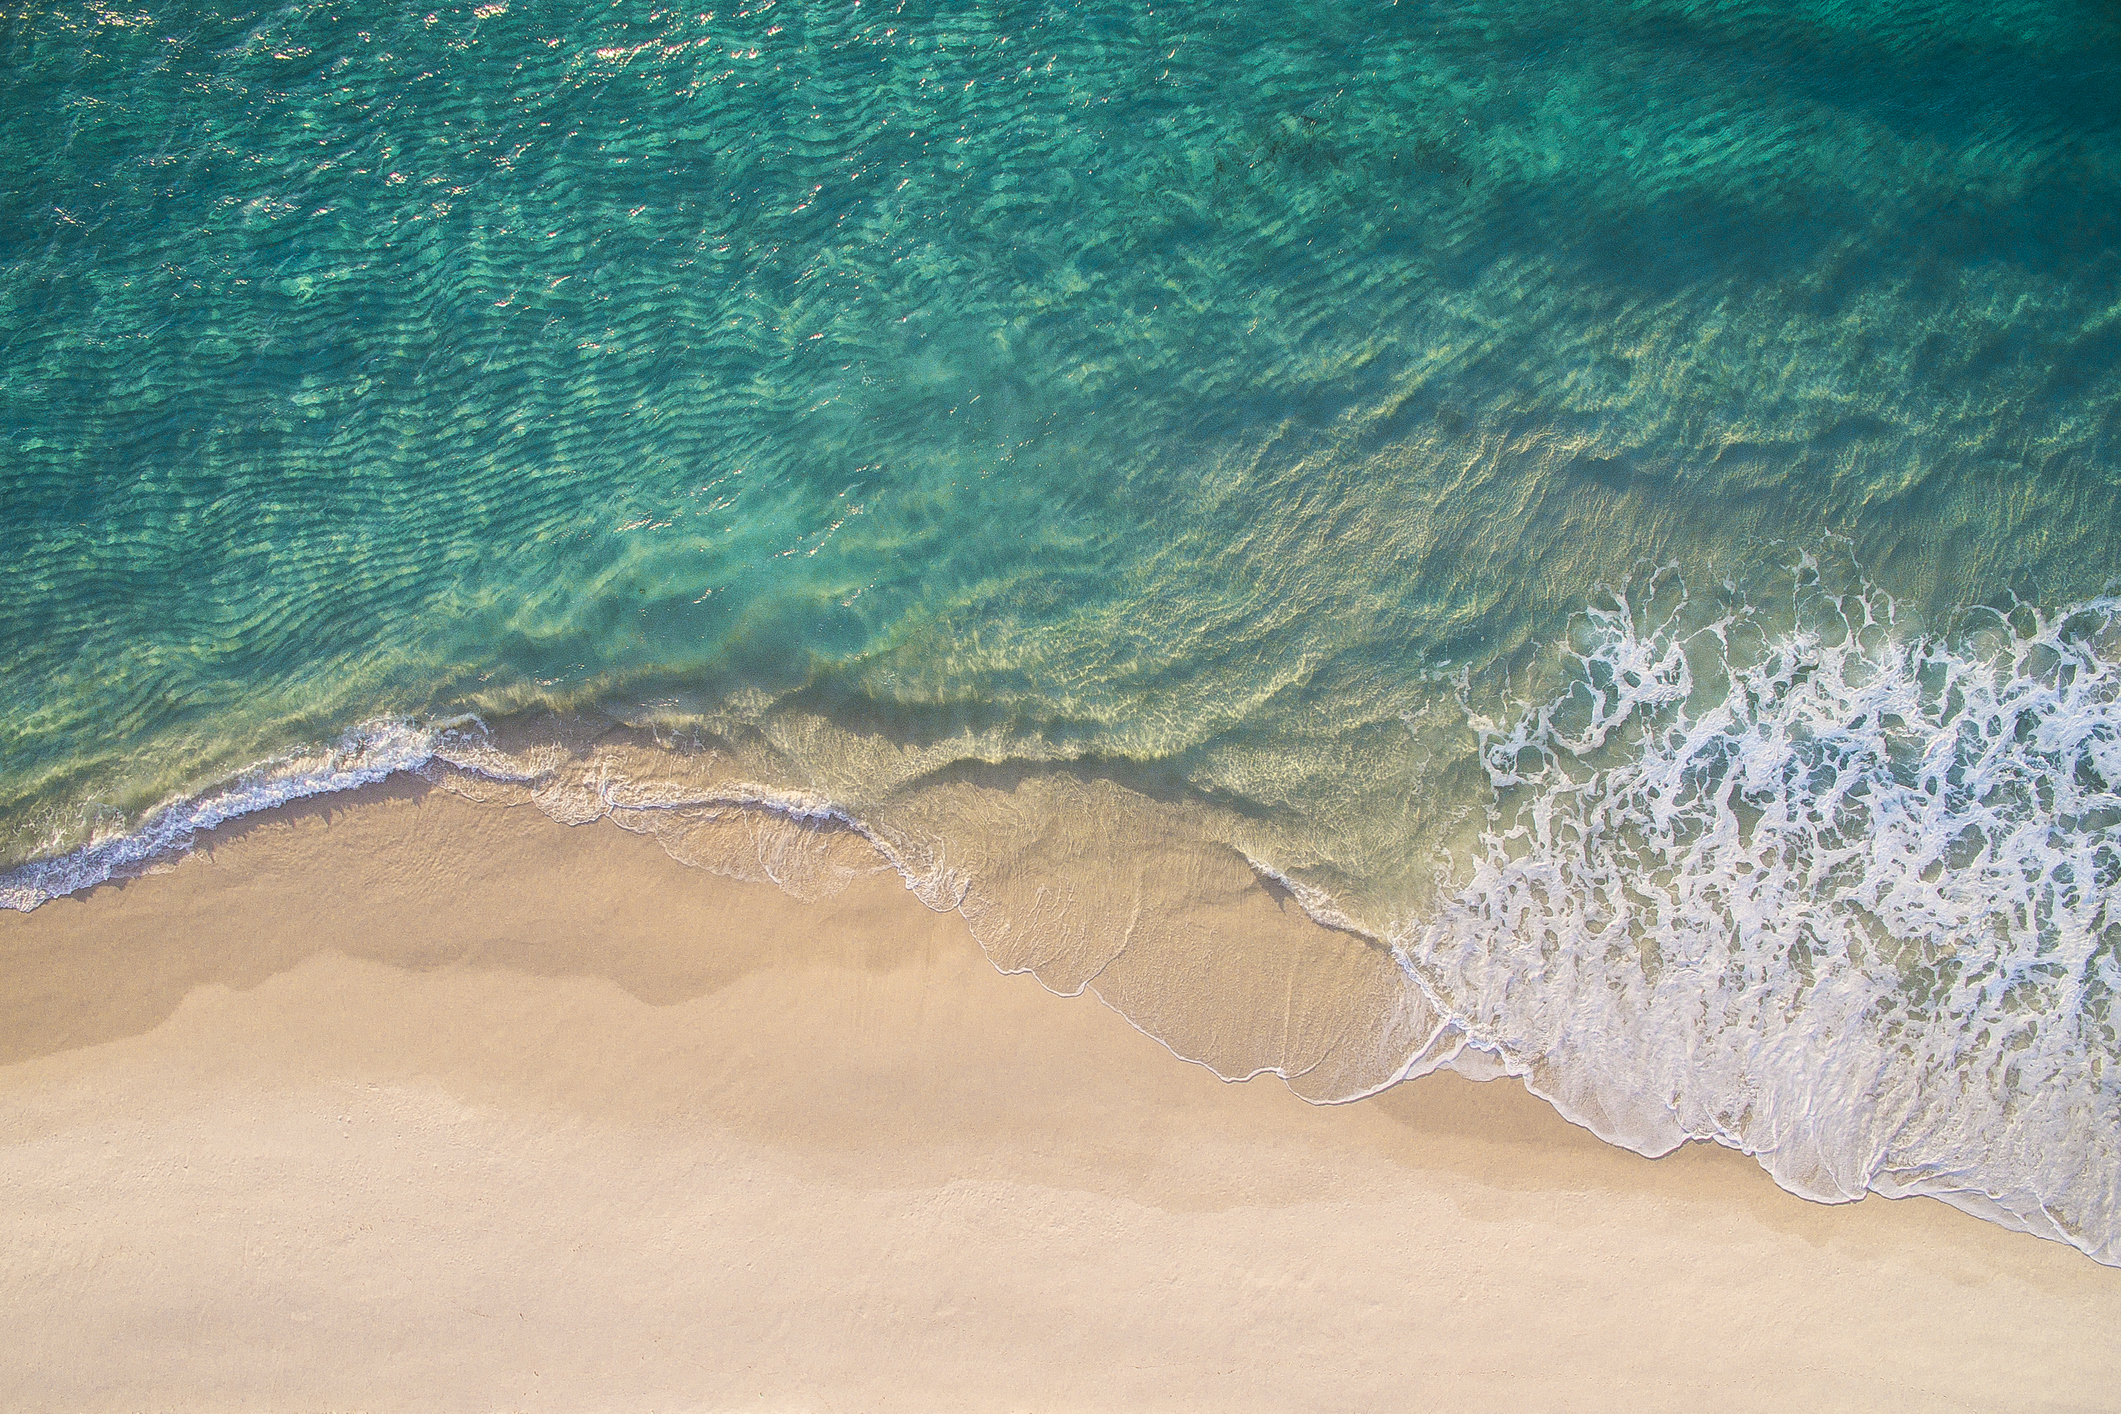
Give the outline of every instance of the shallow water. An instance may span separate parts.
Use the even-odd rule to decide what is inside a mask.
[[[1652,1152],[1694,1136],[1738,1144],[1812,1197],[1933,1190],[2115,1261],[2121,1233],[2121,917],[2121,673],[2110,593],[2121,569],[2121,21],[2110,5],[1493,4],[824,6],[165,9],[23,5],[0,16],[0,854],[14,907],[131,867],[229,813],[403,769],[518,783],[566,819],[618,811],[713,867],[755,867],[806,890],[882,850],[935,905],[964,907],[999,960],[1085,986],[1240,882],[1266,880],[1391,964],[1344,995],[1370,1039],[1304,1071],[1317,1099],[1351,1095],[1440,1061],[1513,1070],[1609,1138]],[[1131,1013],[1155,1030],[1184,998],[1137,962]]]

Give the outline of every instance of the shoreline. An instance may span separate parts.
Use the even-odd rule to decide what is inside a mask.
[[[1234,1084],[1181,1060],[1110,1007],[995,970],[956,914],[931,912],[882,869],[819,903],[686,867],[607,820],[570,828],[527,808],[483,805],[399,777],[235,821],[162,870],[0,917],[7,1025],[0,1027],[0,1185],[10,1196],[1,1309],[28,1355],[0,1377],[0,1403],[78,1408],[1384,1408],[1457,1394],[1584,1407],[1868,1408],[1916,1393],[1940,1408],[2108,1409],[2121,1366],[2107,1338],[2121,1314],[2121,1271],[1918,1197],[1825,1207],[1785,1193],[1747,1156],[1697,1143],[1654,1162],[1601,1142],[1513,1083],[1434,1075],[1346,1105],[1312,1105],[1270,1077]]]
[[[535,713],[493,719],[369,720],[313,754],[284,757],[149,814],[135,831],[0,873],[0,905],[13,910],[168,866],[200,839],[308,800],[318,808],[418,781],[482,803],[527,804],[570,826],[605,817],[687,864],[814,898],[887,867],[929,908],[958,911],[998,970],[1030,973],[1062,996],[1092,989],[1144,1032],[1227,1080],[1274,1072],[1311,1101],[1355,1100],[1444,1066],[1478,1080],[1511,1073],[1571,1122],[1648,1157],[1709,1138],[1754,1158],[1793,1194],[1820,1202],[1927,1194],[1998,1225],[2065,1243],[2115,1268],[2112,1099],[2101,1081],[2096,1024],[2063,992],[1999,1013],[1978,968],[2051,972],[2032,924],[1991,927],[2031,871],[2053,876],[2055,909],[2038,915],[2085,947],[2103,924],[2054,849],[1990,860],[1948,898],[1912,874],[1905,829],[1881,831],[1862,879],[1835,892],[1822,925],[1792,864],[1824,847],[1808,825],[1752,843],[1716,832],[1723,852],[1704,864],[1664,828],[1614,854],[1596,841],[1620,837],[1571,811],[1660,819],[1660,771],[1619,770],[1582,799],[1495,800],[1517,823],[1466,848],[1471,883],[1437,877],[1427,903],[1370,899],[1346,876],[1325,887],[1298,877],[1315,842],[1252,820],[1213,799],[1106,769],[982,765],[882,737],[837,740],[838,775],[806,776],[772,740],[683,739],[605,716]],[[1979,933],[1975,972],[1950,974],[1949,1005],[1924,1000],[1925,949],[1958,957],[1955,927]],[[1991,1071],[1986,1085],[1935,1084],[1910,1057],[1968,1043]],[[1668,867],[1681,873],[1646,924],[1628,888]],[[2029,1089],[1993,1073],[2029,1044],[2050,1069]],[[1895,901],[1884,954],[1858,901],[1881,888]],[[2061,767],[2043,758],[2003,770],[1997,789],[2035,784]],[[1806,959],[1820,951],[1860,962],[1814,989]],[[1925,795],[1880,811],[1934,812],[1950,805]],[[1884,1034],[1904,1006],[1920,1045]],[[1885,756],[1859,754],[1845,768],[1874,778]],[[1617,966],[1607,929],[1624,916]],[[1708,965],[1663,966],[1670,949]],[[2068,751],[2096,750],[2097,723]],[[891,785],[868,799],[856,781]]]

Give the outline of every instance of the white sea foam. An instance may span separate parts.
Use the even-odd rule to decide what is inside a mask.
[[[682,861],[780,887],[802,897],[827,894],[858,870],[820,859],[820,832],[844,829],[904,878],[908,887],[932,907],[946,911],[960,900],[963,883],[926,856],[918,842],[888,836],[816,792],[780,788],[745,778],[693,779],[684,773],[650,770],[630,775],[611,753],[559,745],[502,748],[478,717],[460,716],[425,723],[379,718],[359,725],[326,749],[259,763],[218,787],[165,804],[128,829],[111,832],[75,849],[0,872],[0,906],[26,912],[53,898],[92,887],[191,850],[198,835],[237,819],[306,798],[353,790],[403,771],[472,795],[494,786],[517,788],[548,817],[572,825],[607,818],[630,830],[655,835]],[[746,847],[707,855],[685,848],[679,833],[717,820],[743,826]]]
[[[1278,868],[1240,849],[1239,853],[1255,874],[1286,892],[1312,921],[1323,927],[1369,937],[1376,936],[1354,919],[1342,911],[1330,893],[1284,872]]]
[[[799,898],[819,898],[835,892],[861,873],[888,866],[929,907],[945,912],[961,903],[965,885],[920,842],[880,828],[817,791],[769,784],[736,770],[720,770],[714,753],[692,758],[685,767],[623,748],[585,749],[563,743],[501,748],[484,732],[443,734],[420,773],[429,780],[461,793],[482,796],[494,785],[516,788],[550,818],[572,825],[607,818],[627,830],[655,837],[675,859],[728,876],[770,883]],[[842,836],[860,842],[855,859],[832,847]]]
[[[1445,1065],[1481,1079],[1511,1073],[1610,1141],[1652,1155],[1700,1137],[1754,1153],[1786,1188],[1819,1200],[1922,1192],[2121,1263],[2121,906],[2121,600],[2044,615],[2028,607],[1968,615],[1944,636],[1905,632],[1882,595],[1832,596],[1813,582],[1770,612],[1730,594],[1686,597],[1667,575],[1585,613],[1571,642],[1571,687],[1549,702],[1474,723],[1492,797],[1482,832],[1448,852],[1441,906],[1385,931],[1411,986],[1436,1015],[1361,1092]],[[604,817],[656,838],[679,860],[816,897],[875,867],[892,867],[930,908],[972,910],[995,890],[983,852],[934,829],[878,823],[812,792],[604,740],[499,747],[480,723],[371,722],[318,755],[275,762],[76,852],[0,874],[0,905],[23,909],[189,847],[195,835],[243,814],[411,771],[475,795],[497,786],[571,824]],[[1332,895],[1246,852],[1247,863],[1327,928],[1366,931]],[[1040,924],[1035,907],[1008,926]]]
[[[130,829],[105,835],[60,856],[27,862],[0,873],[0,906],[26,912],[55,897],[95,886],[161,858],[188,850],[198,834],[244,816],[304,798],[347,790],[376,782],[395,772],[413,770],[428,762],[441,735],[469,718],[421,726],[401,719],[378,719],[352,729],[326,750],[259,764],[217,788],[163,805]]]
[[[1588,614],[1575,641],[1572,690],[1505,725],[1476,721],[1494,801],[1466,877],[1463,858],[1436,915],[1396,930],[1395,945],[1436,1006],[1485,1054],[1607,1139],[1651,1155],[1697,1137],[1754,1153],[1785,1188],[1821,1200],[1927,1192],[2121,1263],[2121,1055],[2114,1002],[2121,978],[2121,665],[2115,661],[2117,600],[2044,616],[2028,607],[1970,615],[1945,637],[1897,634],[1883,596],[1800,589],[1777,626],[1733,597],[1674,601],[1668,577]]]

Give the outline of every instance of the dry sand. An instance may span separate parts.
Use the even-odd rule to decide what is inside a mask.
[[[1600,1144],[1515,1086],[1436,1077],[1345,1107],[1308,1106],[1272,1077],[1238,1086],[1176,1059],[1093,998],[1062,998],[990,967],[956,916],[929,913],[885,873],[819,905],[685,868],[609,823],[578,827],[403,785],[285,811],[225,832],[171,871],[0,919],[0,1408],[30,1410],[714,1410],[2121,1409],[2121,1272],[1921,1199],[1824,1208],[1784,1194],[1744,1157],[1699,1146],[1654,1163]]]

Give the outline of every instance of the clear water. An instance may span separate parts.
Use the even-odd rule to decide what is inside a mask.
[[[865,833],[940,905],[968,907],[991,945],[1090,957],[1120,897],[1181,913],[1208,873],[1142,874],[1145,842],[1184,837],[1248,865],[1390,961],[1372,1049],[1322,1099],[1445,1062],[1512,1070],[1611,1139],[1652,1153],[1692,1136],[1738,1144],[1813,1197],[1924,1190],[2120,1260],[2121,656],[2110,593],[2121,581],[2121,16],[2109,5],[1566,3],[864,4],[728,8],[15,5],[0,20],[0,891],[28,908],[265,803],[417,766],[529,783],[558,814],[749,809]]]

